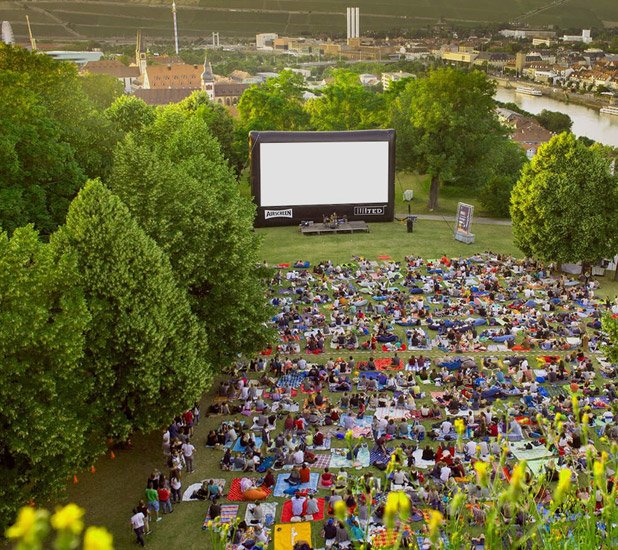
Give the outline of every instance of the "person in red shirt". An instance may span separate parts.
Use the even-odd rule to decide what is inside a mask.
[[[299,472],[300,474],[301,483],[309,483],[310,479],[311,470],[310,469],[306,463],[305,462]]]
[[[324,443],[324,434],[320,431],[318,430],[315,434],[313,440],[314,446],[317,447],[321,447]]]
[[[172,513],[173,511],[171,503],[171,491],[166,485],[165,487],[161,487],[157,490],[158,494],[159,504],[163,514],[168,513],[166,512]]]
[[[271,470],[269,469],[265,472],[265,476],[263,480],[262,481],[261,486],[269,489],[275,485],[275,479],[273,474]]]
[[[333,475],[334,474],[330,473],[328,466],[324,471],[321,477],[321,481],[320,482],[323,487],[331,487],[333,484]]]
[[[285,420],[284,423],[284,431],[288,431],[292,430],[295,424],[295,421],[293,416],[292,415],[288,415]]]

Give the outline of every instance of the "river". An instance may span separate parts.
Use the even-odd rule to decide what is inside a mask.
[[[572,130],[575,135],[587,137],[601,143],[618,147],[618,115],[600,114],[598,110],[579,105],[569,104],[544,96],[533,96],[516,93],[514,89],[507,89],[498,87],[495,99],[504,102],[513,102],[523,109],[533,114],[538,114],[544,109],[561,112],[569,115],[573,122]]]

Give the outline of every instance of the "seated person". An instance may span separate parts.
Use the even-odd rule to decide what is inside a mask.
[[[321,476],[320,484],[324,487],[330,487],[333,485],[334,481],[334,477],[332,473],[330,472],[328,467],[327,466],[324,470],[323,474]]]

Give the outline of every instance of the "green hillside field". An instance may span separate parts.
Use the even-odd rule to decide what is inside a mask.
[[[184,41],[210,37],[212,31],[218,31],[223,39],[252,38],[257,32],[276,32],[282,35],[344,35],[346,29],[345,10],[348,5],[360,6],[362,33],[391,32],[434,25],[442,18],[457,25],[476,26],[480,24],[513,22],[532,26],[555,25],[561,28],[597,28],[618,26],[618,11],[615,0],[382,0],[262,0],[178,0],[178,23],[181,36]],[[171,1],[151,0],[73,0],[61,2],[50,0],[2,1],[0,5],[0,20],[10,20],[17,38],[23,40],[27,37],[25,14],[29,15],[34,35],[40,42],[70,38],[76,40],[132,39],[139,27],[146,38],[170,40],[172,36]]]

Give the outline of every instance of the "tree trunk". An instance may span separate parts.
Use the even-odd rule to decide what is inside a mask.
[[[429,210],[434,210],[438,208],[438,198],[439,188],[440,182],[438,176],[433,175],[431,178],[428,206]]]

